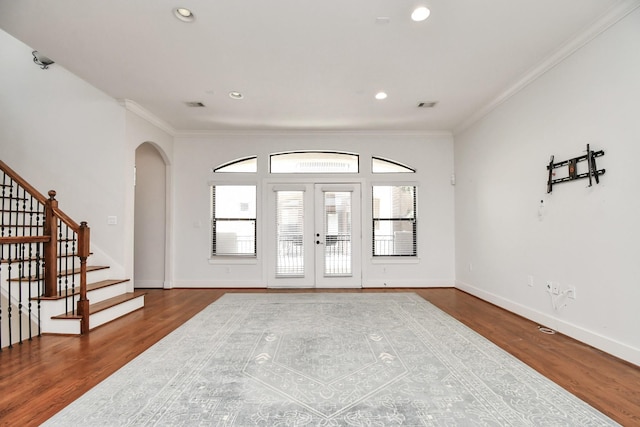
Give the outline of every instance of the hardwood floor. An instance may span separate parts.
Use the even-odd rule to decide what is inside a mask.
[[[285,292],[280,290],[174,289],[172,290],[148,290],[145,308],[96,329],[86,336],[76,337],[45,336],[0,352],[0,425],[36,426],[40,424],[227,292]],[[536,324],[478,299],[461,291],[449,288],[445,289],[409,289],[355,290],[355,292],[384,292],[413,291],[459,320],[605,414],[625,426],[640,426],[640,368],[559,334],[549,335],[539,332]]]

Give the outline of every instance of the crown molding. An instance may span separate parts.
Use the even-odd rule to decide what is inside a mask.
[[[459,134],[487,115],[492,111],[572,55],[635,10],[640,7],[640,0],[622,0],[613,6],[583,32],[567,41],[540,63],[525,74],[514,84],[453,129],[453,135]]]
[[[267,130],[205,130],[183,131],[178,131],[173,135],[178,138],[201,138],[227,136],[309,136],[335,135],[372,136],[401,136],[424,137],[453,137],[452,131],[446,130],[438,131],[404,130],[325,130],[269,129]]]
[[[175,138],[177,132],[170,124],[158,117],[135,102],[131,100],[127,99],[118,99],[118,101],[126,110],[131,112],[167,133]]]
[[[437,137],[453,137],[452,131],[446,130],[432,131],[422,130],[377,130],[373,129],[365,130],[314,130],[288,129],[266,129],[262,130],[258,129],[250,130],[246,129],[213,130],[177,130],[165,121],[144,108],[134,101],[127,99],[118,99],[117,101],[127,110],[133,113],[169,134],[175,138],[201,138],[227,136],[281,136],[340,135],[373,136],[378,136],[382,135],[389,136]]]

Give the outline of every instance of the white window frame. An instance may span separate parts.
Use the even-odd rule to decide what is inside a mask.
[[[372,218],[371,229],[371,252],[373,259],[417,259],[418,255],[418,214],[417,210],[418,202],[418,191],[419,187],[416,182],[386,182],[382,183],[371,183],[371,220]],[[409,218],[375,217],[375,187],[411,187],[414,189],[413,206],[413,217]],[[408,254],[404,254],[384,253],[380,254],[376,253],[376,222],[385,221],[410,222],[412,225],[412,252]]]
[[[256,182],[230,182],[209,182],[210,206],[210,239],[209,260],[212,262],[219,260],[225,263],[235,260],[242,262],[250,259],[252,264],[257,260],[259,243],[259,229],[258,225],[259,205],[259,187]],[[232,186],[250,186],[255,188],[255,216],[252,218],[238,218],[239,221],[254,221],[253,234],[254,232],[253,241],[254,239],[253,253],[216,253],[216,246],[215,237],[216,229],[215,225],[217,221],[215,213],[214,187],[230,187]]]

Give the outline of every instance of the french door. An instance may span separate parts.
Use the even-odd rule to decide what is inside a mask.
[[[310,287],[361,287],[361,243],[360,208],[360,184],[303,183],[301,184],[275,184],[270,186],[268,206],[271,212],[268,230],[269,287],[291,288]]]

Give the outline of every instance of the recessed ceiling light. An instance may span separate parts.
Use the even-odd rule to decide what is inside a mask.
[[[430,11],[427,7],[421,6],[422,7],[418,7],[412,12],[411,17],[412,20],[418,22],[426,20],[429,16],[430,15]]]
[[[387,98],[387,93],[383,92],[378,92],[377,94],[376,92],[375,98],[378,100],[383,100]]]
[[[190,22],[194,21],[195,17],[191,10],[190,10],[186,8],[175,8],[174,11],[175,16],[182,21],[186,22]]]
[[[233,99],[243,99],[243,94],[239,92],[235,91],[233,91],[229,93],[229,97]]]

